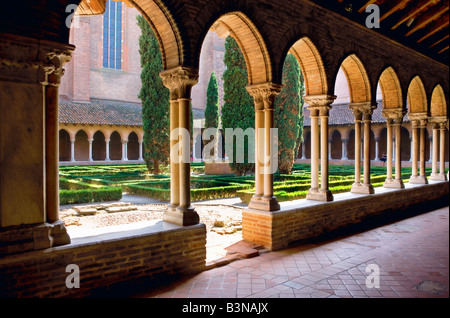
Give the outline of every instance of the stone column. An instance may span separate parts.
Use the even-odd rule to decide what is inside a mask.
[[[410,178],[409,183],[416,183],[418,180],[418,171],[417,166],[419,154],[419,122],[420,121],[411,119],[412,133],[411,157],[412,159],[412,174]]]
[[[164,84],[170,91],[170,158],[171,180],[171,202],[163,217],[164,221],[184,226],[194,225],[199,223],[199,217],[197,213],[191,205],[190,190],[190,131],[189,133],[191,92],[192,88],[198,81],[198,69],[179,66],[172,69],[164,71],[160,74]]]
[[[128,161],[127,151],[127,147],[128,141],[127,139],[122,139],[122,161]]]
[[[355,118],[355,182],[351,190],[352,193],[374,194],[374,190],[370,180],[370,139],[371,125],[373,110],[376,107],[369,102],[363,103],[353,103],[348,107],[353,111]],[[364,176],[363,184],[361,182],[360,172],[361,170],[361,164],[360,160],[361,156],[361,121],[364,121],[364,133],[363,150]]]
[[[306,146],[305,148],[306,143],[304,141],[302,144],[302,155],[301,159],[304,160],[306,159]]]
[[[106,145],[106,154],[105,161],[111,161],[110,158],[110,139],[108,138],[109,139],[105,139]]]
[[[54,68],[51,72],[47,74],[47,84],[45,88],[45,157],[46,163],[45,167],[46,191],[46,222],[52,225],[52,246],[69,244],[71,241],[65,227],[65,223],[59,219],[60,202],[59,197],[59,87],[61,82],[61,78],[64,74],[63,65],[71,59],[71,50],[65,51],[54,52],[48,57]]]
[[[377,137],[375,139],[375,161],[380,161],[379,154],[379,143],[380,139],[381,138]]]
[[[341,160],[348,160],[348,150],[347,152],[348,144],[348,139],[343,139],[342,142],[342,156]]]
[[[62,67],[69,60],[74,49],[73,46],[54,42],[0,34],[0,101],[1,105],[0,128],[0,173],[1,177],[0,198],[0,255],[40,249],[66,244],[70,242],[63,222],[59,221],[59,184],[58,165],[59,161],[58,96],[58,87],[63,71]]]
[[[394,108],[392,109],[383,109],[383,116],[387,119],[388,127],[388,139],[387,178],[384,184],[384,188],[397,188],[395,189],[405,188],[401,178],[401,127],[403,119],[405,112],[402,108]],[[393,139],[392,131],[393,125],[395,128],[395,179],[392,179],[392,159],[393,153],[392,149]]]
[[[446,123],[444,122],[440,122],[439,126],[440,134],[440,159],[439,176],[440,180],[447,181],[447,177],[445,174],[445,141]]]
[[[410,137],[410,158],[409,162],[412,162],[413,160],[413,143],[414,145],[413,137]]]
[[[267,211],[275,211],[281,208],[273,192],[273,175],[277,169],[276,165],[278,153],[273,148],[275,141],[273,140],[274,118],[274,102],[275,98],[280,92],[282,86],[274,83],[265,83],[254,85],[247,87],[249,94],[253,96],[255,104],[255,195],[249,204],[249,208]]]
[[[429,137],[429,147],[430,151],[428,163],[432,163],[433,157],[433,138],[431,134]]]
[[[141,161],[144,160],[143,157],[143,140],[139,140],[139,159],[137,159]]]
[[[337,97],[333,95],[310,95],[303,98],[308,105],[311,115],[311,136],[312,140],[311,145],[311,188],[308,193],[306,199],[321,201],[333,201],[333,197],[328,187],[328,181],[329,177],[328,170],[328,122],[330,106]],[[320,152],[321,164],[321,181],[320,190],[318,185],[319,163],[319,130],[318,119],[320,118]]]
[[[328,159],[331,160],[332,160],[331,154],[332,150],[332,139],[328,139]]]
[[[355,193],[359,193],[358,189],[361,185],[361,144],[360,139],[361,141],[361,128],[362,114],[361,110],[356,107],[352,109],[354,113],[355,129],[355,155],[354,153],[355,161],[355,181],[352,187],[351,192]]]
[[[71,157],[70,161],[73,162],[77,161],[75,159],[75,136],[72,140],[72,138],[70,139],[71,145]]]
[[[425,158],[426,154],[426,134],[427,122],[428,122],[427,118],[423,118],[420,122],[420,154],[419,158],[420,160],[419,173],[419,177],[423,180],[424,184],[428,184],[428,180],[426,176],[426,162]]]
[[[92,162],[93,161],[92,150],[92,146],[94,139],[90,139],[92,138],[88,139],[89,147],[89,156],[88,161]]]
[[[435,122],[433,122],[433,127],[432,125],[433,130],[432,137],[433,141],[432,142],[432,172],[430,178],[430,180],[439,180],[438,172],[437,167],[437,161],[439,154],[438,155],[439,145],[439,141],[438,143],[439,135],[439,124]]]
[[[410,113],[409,118],[411,122],[412,128],[412,157],[412,174],[410,178],[409,183],[416,184],[426,184],[428,183],[427,179],[425,175],[425,131],[427,119],[427,113]],[[419,166],[417,165],[420,159],[420,176],[418,170]]]

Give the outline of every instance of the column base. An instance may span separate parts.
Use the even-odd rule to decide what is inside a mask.
[[[447,181],[447,176],[444,174],[434,174],[432,173],[429,178],[429,180],[438,181]]]
[[[351,189],[351,193],[364,194],[374,194],[375,192],[373,186],[370,184],[354,183]]]
[[[174,224],[182,226],[187,226],[199,224],[199,216],[193,207],[184,208],[180,207],[175,208],[172,206],[167,209],[163,216],[163,221]]]
[[[280,210],[280,206],[275,196],[270,197],[258,196],[254,195],[256,196],[253,196],[248,206],[249,210],[250,209],[265,211],[275,211]]]
[[[428,181],[426,177],[424,176],[414,176],[412,175],[409,180],[409,183],[414,184],[428,184]]]
[[[4,255],[20,253],[35,250],[39,250],[57,246],[66,245],[72,243],[66,230],[65,223],[61,219],[51,224],[49,223],[36,224],[24,226],[11,227],[6,229],[0,230],[0,256]]]
[[[386,180],[383,186],[384,188],[388,188],[401,189],[405,188],[404,184],[402,180],[386,179]]]
[[[326,190],[321,189],[311,188],[308,193],[306,197],[307,200],[321,201],[325,202],[329,202],[334,200],[332,193],[328,189]]]

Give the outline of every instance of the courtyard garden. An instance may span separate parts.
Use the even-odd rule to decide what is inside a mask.
[[[121,199],[123,193],[142,196],[164,201],[170,201],[170,173],[163,170],[159,175],[149,174],[146,165],[115,165],[93,166],[72,166],[60,167],[60,204],[71,204],[97,202],[116,201]],[[243,176],[225,175],[204,175],[204,163],[193,163],[191,169],[192,173],[191,180],[191,201],[198,201],[231,197],[238,197],[245,203],[249,203],[254,193],[254,175]],[[305,198],[310,188],[310,164],[294,164],[291,174],[274,174],[274,194],[280,202]],[[336,166],[329,166],[329,187],[332,193],[349,192],[354,182],[354,166]],[[386,167],[371,167],[371,182],[374,187],[382,186],[386,178]],[[402,168],[402,180],[407,183],[411,175],[411,168]],[[426,170],[428,176],[432,169]]]

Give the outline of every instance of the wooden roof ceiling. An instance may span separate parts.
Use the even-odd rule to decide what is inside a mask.
[[[380,11],[380,28],[374,30],[381,33],[394,40],[411,48],[444,64],[449,65],[449,0],[346,0],[322,1],[317,1],[322,6],[328,8],[341,14],[364,25],[368,16],[372,11],[366,12],[366,7],[372,4],[378,5]]]

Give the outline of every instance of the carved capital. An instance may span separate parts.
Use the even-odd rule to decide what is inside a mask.
[[[420,112],[422,113],[409,113],[408,116],[411,122],[413,128],[425,128],[428,122],[428,117],[429,119],[428,113],[424,112]]]
[[[405,117],[406,111],[402,108],[393,108],[389,109],[383,109],[382,114],[384,118],[391,120],[395,120],[397,124],[398,123],[401,123],[403,120],[404,115]]]
[[[377,107],[377,105],[370,102],[360,102],[358,103],[352,103],[349,105],[349,109],[353,111],[355,118],[355,120],[360,120],[371,121],[373,112]]]
[[[197,84],[199,76],[198,73],[198,69],[181,66],[179,66],[172,69],[161,72],[160,75],[163,81],[163,83],[170,91],[170,96],[171,100],[176,100],[181,98],[185,98],[189,99],[191,96],[191,90],[193,86]]]
[[[306,95],[308,96],[304,96],[304,100],[308,105],[309,110],[316,109],[323,109],[330,110],[331,108],[330,104],[331,105],[337,97],[334,95]]]
[[[281,92],[282,85],[269,82],[268,83],[258,84],[247,87],[247,90],[252,97],[254,98],[255,102],[255,111],[262,110],[274,110],[274,102],[277,95]]]
[[[11,37],[10,35],[0,34],[0,78],[10,81],[41,84],[46,85],[50,83],[54,85],[59,85],[60,79],[64,72],[63,67],[70,59],[75,47],[71,45],[48,41],[40,41],[19,36]]]

